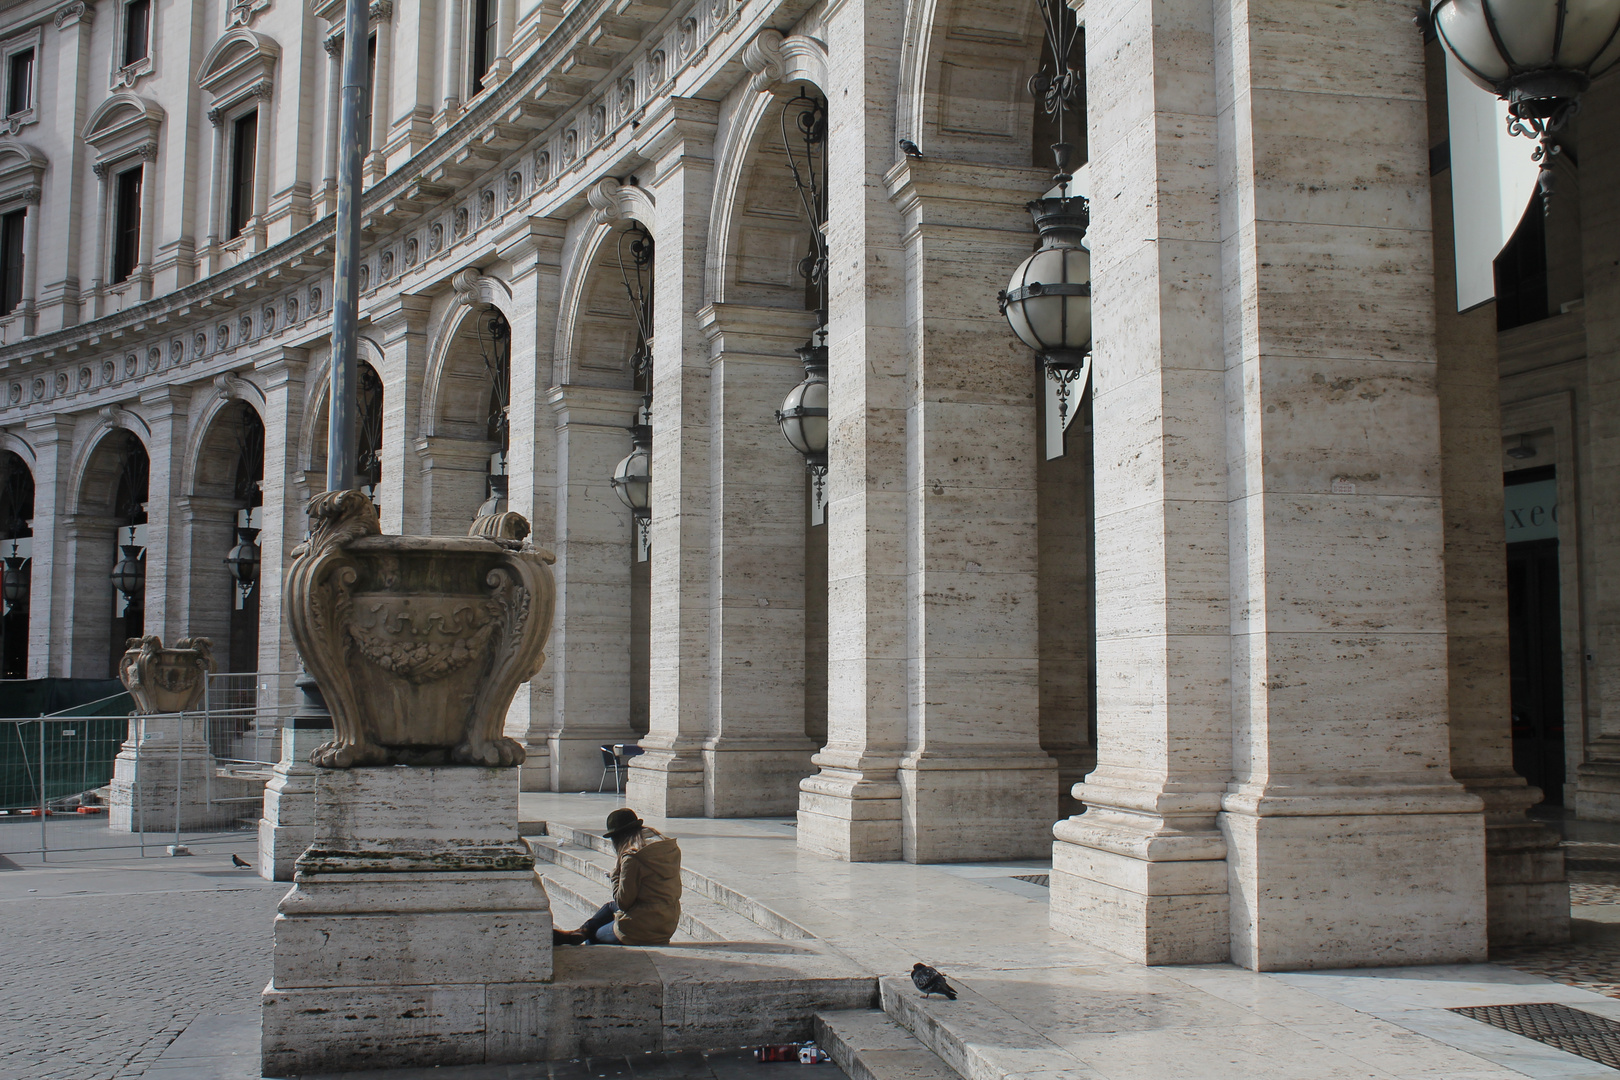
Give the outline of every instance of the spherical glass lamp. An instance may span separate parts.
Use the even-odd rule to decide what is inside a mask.
[[[1007,288],[1000,295],[1001,309],[1016,336],[1040,355],[1045,366],[1052,371],[1080,371],[1091,346],[1091,305],[1090,256],[1082,244],[1090,221],[1087,200],[1076,198],[1044,198],[1028,204],[1041,235],[1041,247],[1015,270]]]
[[[638,426],[633,432],[634,446],[633,451],[618,463],[611,478],[613,489],[623,503],[639,515],[650,513],[650,428],[645,439],[641,436],[642,427]]]
[[[5,557],[3,573],[0,577],[0,589],[8,612],[20,604],[25,604],[29,597],[31,585],[28,567],[30,560],[16,555]]]
[[[115,566],[110,576],[115,589],[127,599],[133,601],[139,596],[144,586],[144,565],[142,560],[143,550],[141,546],[134,544],[121,545],[122,558]]]
[[[237,530],[237,542],[223,559],[232,577],[245,595],[256,584],[261,561],[260,550],[255,539],[261,530],[239,526]]]
[[[1620,0],[1431,0],[1430,14],[1437,35],[1473,81],[1508,101],[1512,114],[1523,119],[1552,119],[1585,91],[1592,80],[1620,62]]]
[[[775,416],[788,443],[803,456],[809,466],[825,465],[828,443],[827,346],[808,343],[797,351],[806,371],[805,379],[792,389]]]

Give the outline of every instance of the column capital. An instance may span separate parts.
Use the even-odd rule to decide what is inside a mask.
[[[700,162],[711,167],[714,153],[713,140],[718,124],[719,103],[692,98],[669,96],[651,105],[643,125],[647,132],[641,151],[644,156],[657,163],[660,175],[675,163],[665,164],[665,159],[673,157],[682,162]]]
[[[547,393],[545,398],[557,414],[557,426],[562,427],[576,425],[606,426],[628,430],[643,399],[641,391],[569,384],[554,386]]]
[[[431,312],[432,298],[422,295],[401,293],[377,302],[368,312],[370,322],[383,334],[385,342],[394,340],[404,335],[425,333]]]
[[[816,313],[812,311],[788,309],[738,303],[718,302],[704,306],[697,313],[697,322],[710,344],[713,356],[717,359],[723,353],[740,353],[781,357],[785,360],[796,362],[795,350],[806,341],[816,328]]]
[[[1051,176],[1046,170],[906,157],[884,174],[884,183],[898,210],[907,218],[908,226],[945,225],[1029,232],[1030,224],[1026,204],[1053,186]]]
[[[53,413],[25,418],[23,426],[28,435],[27,441],[38,450],[52,444],[70,442],[76,425],[73,417],[65,414]]]
[[[190,404],[194,391],[193,387],[181,384],[169,384],[149,388],[141,392],[137,400],[144,409],[144,418],[150,420],[159,420],[168,419],[181,412]]]
[[[499,258],[512,264],[516,273],[527,268],[527,264],[544,261],[560,263],[563,240],[568,223],[549,217],[523,216],[493,236],[493,245]]]
[[[308,350],[302,348],[282,347],[259,357],[253,362],[253,370],[262,376],[266,391],[279,388],[290,383],[302,383],[307,369],[308,359]]]

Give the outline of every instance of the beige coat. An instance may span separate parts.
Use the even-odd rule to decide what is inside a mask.
[[[680,874],[681,856],[677,842],[651,829],[646,829],[619,857],[612,875],[613,895],[619,909],[614,926],[616,936],[625,945],[666,945],[678,927],[681,912],[680,899],[682,887]]]

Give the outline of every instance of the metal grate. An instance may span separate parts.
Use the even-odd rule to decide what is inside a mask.
[[[1594,1061],[1620,1071],[1620,1022],[1557,1003],[1524,1004],[1453,1008],[1449,1010]]]
[[[1046,887],[1050,887],[1050,875],[1046,874],[1031,874],[1029,875],[1014,875],[1012,879],[1034,884],[1039,886]]]

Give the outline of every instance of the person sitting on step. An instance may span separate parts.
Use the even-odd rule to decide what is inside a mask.
[[[604,944],[651,946],[667,944],[677,928],[681,912],[681,854],[677,841],[646,825],[631,808],[619,808],[607,815],[605,837],[613,843],[617,859],[612,874],[613,899],[603,906],[576,931],[553,930],[553,945]]]

